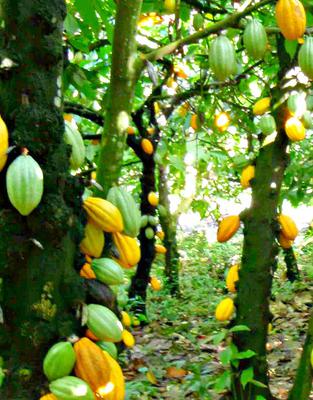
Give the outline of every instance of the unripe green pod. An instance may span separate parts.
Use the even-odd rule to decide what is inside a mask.
[[[69,121],[65,121],[65,127],[64,138],[65,142],[71,146],[72,148],[70,159],[70,162],[72,169],[76,170],[82,165],[85,159],[85,148],[84,143],[82,137],[80,133]]]
[[[219,81],[224,81],[232,75],[236,73],[238,68],[237,65],[235,51],[231,41],[225,36],[221,35],[214,39],[211,44],[210,49],[209,57],[210,67]]]
[[[95,273],[96,277],[99,281],[108,285],[118,285],[124,283],[124,273],[120,265],[113,260],[109,258],[102,258],[98,259],[94,259],[91,264],[92,269]]]
[[[141,218],[141,228],[144,228],[148,223],[148,215],[142,215]]]
[[[75,352],[71,343],[67,342],[59,342],[52,346],[48,351],[44,359],[43,364],[43,371],[50,382],[63,377],[69,375],[74,367],[76,361],[76,357]]]
[[[153,239],[154,235],[154,231],[151,227],[147,227],[145,230],[145,235],[147,239]]]
[[[299,118],[301,118],[305,112],[306,110],[306,102],[305,97],[301,94],[297,93],[290,96],[289,97],[287,103],[288,108],[291,114]]]
[[[159,220],[155,217],[150,215],[148,217],[148,221],[150,225],[155,226],[157,225],[158,221]]]
[[[89,385],[81,379],[73,376],[68,376],[61,378],[54,381],[49,385],[51,392],[55,395],[58,400],[94,400],[95,398],[93,393]]]
[[[199,30],[202,28],[203,28],[204,23],[204,19],[202,15],[200,14],[196,14],[193,19],[193,28],[198,31]]]
[[[244,31],[243,40],[248,56],[258,60],[263,58],[267,48],[267,37],[266,32],[262,24],[256,19],[252,19],[247,25]]]
[[[158,208],[159,215],[162,217],[166,217],[167,216],[167,212],[166,208],[162,205],[159,204],[157,208]]]
[[[269,135],[273,133],[276,129],[276,122],[273,116],[268,114],[260,117],[260,119],[258,125],[260,129],[264,135]]]
[[[99,341],[95,343],[103,350],[106,351],[115,359],[117,359],[118,351],[117,353],[117,348],[115,344],[111,342]]]
[[[309,79],[313,79],[313,65],[312,61],[313,57],[313,38],[311,37],[306,37],[304,44],[302,45],[298,54],[298,62],[301,69],[304,74],[306,74]]]
[[[313,119],[311,114],[310,111],[306,111],[303,116],[303,124],[306,129],[313,129]]]

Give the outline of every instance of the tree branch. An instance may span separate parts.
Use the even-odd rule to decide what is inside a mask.
[[[65,102],[64,105],[64,111],[67,113],[71,113],[87,119],[101,126],[103,126],[104,122],[104,118],[100,114],[93,110],[83,106],[83,105],[71,102]]]
[[[263,0],[253,5],[248,7],[244,10],[240,12],[234,13],[230,15],[222,20],[217,22],[209,27],[201,31],[195,33],[186,37],[168,44],[157,49],[147,54],[142,55],[143,58],[150,61],[154,61],[159,59],[176,51],[176,50],[184,45],[186,45],[198,42],[199,40],[228,27],[236,26],[239,20],[257,9],[265,5],[269,4],[272,0]]]

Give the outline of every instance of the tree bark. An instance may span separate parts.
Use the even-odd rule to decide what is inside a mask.
[[[167,177],[165,169],[162,165],[159,165],[159,192],[160,204],[166,208],[166,215],[160,215],[160,224],[165,235],[164,238],[164,244],[167,250],[165,257],[165,274],[169,290],[171,294],[176,296],[179,295],[179,256],[176,237],[177,231],[177,215],[171,215],[170,211],[169,196],[167,182]]]
[[[136,37],[137,23],[141,8],[142,0],[119,0],[117,3],[117,11],[115,23],[114,39],[112,53],[112,58],[111,77],[109,91],[104,100],[105,120],[103,131],[97,171],[97,181],[103,187],[104,191],[97,194],[104,198],[108,191],[117,181],[119,177],[122,165],[124,151],[126,144],[126,130],[130,123],[130,116],[132,109],[133,98],[135,85],[138,77],[137,70],[137,64],[142,62],[137,58],[136,51]]]
[[[252,206],[241,215],[244,223],[244,239],[242,261],[239,276],[237,303],[237,315],[235,323],[239,325],[245,325],[250,328],[250,332],[241,332],[234,335],[234,342],[240,351],[252,350],[257,354],[250,359],[240,360],[239,371],[235,376],[235,392],[239,399],[250,400],[260,394],[267,399],[272,398],[268,385],[266,354],[267,329],[270,317],[269,310],[269,300],[271,292],[272,276],[272,271],[275,267],[278,250],[275,240],[278,228],[276,218],[279,195],[285,168],[287,164],[286,147],[288,143],[288,139],[283,129],[283,116],[275,115],[279,132],[274,142],[260,149],[256,162],[256,170],[255,177],[252,181]],[[253,367],[254,373],[254,379],[264,384],[266,388],[261,388],[249,383],[244,390],[240,382],[240,372],[249,367]]]
[[[285,262],[287,271],[287,279],[291,282],[293,282],[300,279],[300,276],[298,267],[297,260],[294,253],[293,247],[291,247],[287,249],[283,249],[284,257]]]
[[[83,300],[82,280],[74,270],[79,242],[83,234],[81,204],[82,184],[69,174],[69,147],[63,143],[64,124],[62,113],[61,82],[63,59],[62,45],[63,21],[66,11],[64,0],[53,0],[46,2],[39,0],[2,0],[2,15],[5,25],[5,34],[2,40],[1,65],[5,59],[8,66],[0,69],[0,111],[10,131],[10,144],[17,147],[11,152],[7,165],[19,154],[22,147],[27,147],[31,156],[40,164],[44,174],[44,194],[40,205],[27,217],[22,217],[11,205],[6,194],[5,179],[6,168],[0,173],[0,275],[3,280],[1,294],[1,305],[3,312],[4,323],[0,325],[0,353],[4,360],[4,368],[7,372],[4,385],[0,390],[0,399],[31,400],[38,398],[46,380],[42,373],[43,356],[51,344],[80,330],[79,322],[75,316],[75,309]]]

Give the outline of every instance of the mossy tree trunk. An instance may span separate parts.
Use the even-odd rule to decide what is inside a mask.
[[[140,71],[139,67],[142,63],[137,56],[136,35],[138,18],[141,10],[142,0],[118,0],[117,7],[112,55],[111,77],[110,82],[109,93],[105,96],[103,108],[105,116],[105,120],[102,137],[97,172],[97,180],[104,190],[98,193],[99,196],[105,197],[110,187],[117,183],[121,170],[124,150],[126,146],[126,130],[130,123],[130,116],[132,109],[134,90]]]
[[[294,252],[293,247],[291,247],[287,249],[283,249],[284,258],[286,266],[287,272],[287,279],[291,282],[293,282],[300,279],[300,275],[299,271],[296,257]]]
[[[44,194],[40,205],[27,217],[22,217],[12,206],[7,197],[5,183],[6,168],[0,173],[0,275],[3,281],[1,288],[1,305],[4,323],[0,325],[0,354],[3,358],[6,377],[0,392],[0,399],[29,400],[37,399],[46,381],[42,373],[42,360],[49,346],[61,339],[79,331],[80,323],[75,316],[75,310],[83,300],[82,280],[74,269],[78,245],[82,235],[81,195],[83,187],[80,182],[69,174],[69,147],[63,143],[64,124],[62,113],[61,82],[63,59],[62,43],[63,21],[66,13],[65,0],[53,0],[46,2],[39,0],[3,0],[1,4],[4,21],[4,35],[1,41],[1,66],[6,62],[7,67],[0,70],[0,111],[10,131],[10,144],[17,147],[11,152],[7,165],[19,154],[22,147],[27,147],[31,156],[40,164],[44,174]]]
[[[168,178],[164,166],[159,165],[159,191],[160,203],[167,212],[160,216],[160,224],[165,235],[164,238],[164,244],[167,250],[165,257],[165,275],[167,279],[167,283],[169,290],[172,295],[179,295],[179,256],[177,242],[177,225],[178,219],[176,214],[174,215],[170,213],[169,193],[167,184]]]

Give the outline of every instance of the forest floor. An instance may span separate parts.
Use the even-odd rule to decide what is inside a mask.
[[[227,366],[230,354],[226,342],[220,338],[226,332],[227,324],[217,322],[214,317],[215,306],[227,293],[225,286],[225,272],[234,259],[234,254],[240,254],[240,244],[217,244],[209,246],[203,236],[197,235],[184,240],[182,244],[182,264],[180,274],[181,294],[179,298],[172,298],[163,290],[156,292],[149,290],[148,307],[149,324],[143,328],[137,327],[132,330],[136,340],[135,348],[125,351],[122,362],[127,384],[127,400],[166,399],[194,399],[213,400],[221,398],[229,385],[229,374]],[[312,307],[313,272],[312,259],[313,250],[311,244],[298,252],[298,262],[302,278],[300,282],[292,284],[285,279],[285,266],[282,259],[274,276],[273,291],[271,302],[271,311],[273,315],[272,330],[268,337],[268,358],[272,393],[281,400],[286,399],[294,376],[306,331],[310,307]],[[152,274],[162,279],[162,259],[159,255]]]

